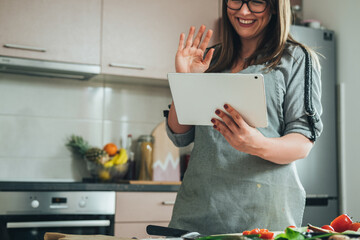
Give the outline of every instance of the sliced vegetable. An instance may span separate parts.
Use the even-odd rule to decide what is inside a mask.
[[[330,226],[337,232],[343,232],[349,229],[350,226],[353,222],[350,217],[346,214],[343,214],[337,217],[331,222]]]
[[[333,227],[329,225],[325,225],[320,228],[327,230],[334,231],[335,231]]]
[[[246,230],[245,232],[244,230],[242,234],[245,235],[250,235],[250,231]]]
[[[328,233],[333,232],[335,231],[326,229],[311,225],[312,224],[308,224],[307,231],[308,232],[323,233]]]
[[[360,222],[354,222],[349,226],[348,230],[355,231],[360,231]]]
[[[258,228],[254,228],[256,229],[253,229],[250,231],[250,235],[255,235],[260,234],[260,229]]]
[[[273,239],[274,237],[274,233],[272,232],[264,232],[260,233],[260,238],[263,239]]]

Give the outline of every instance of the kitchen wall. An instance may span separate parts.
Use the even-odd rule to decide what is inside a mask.
[[[129,84],[109,82],[99,80],[83,81],[38,77],[23,76],[10,74],[0,74],[0,181],[24,180],[29,181],[45,180],[54,181],[67,181],[80,180],[88,175],[83,159],[76,159],[66,147],[65,143],[72,134],[81,135],[92,145],[101,147],[108,142],[113,142],[119,145],[121,141],[125,141],[127,134],[133,134],[135,143],[138,136],[144,134],[150,134],[154,127],[164,120],[162,111],[166,109],[171,100],[171,95],[168,87]]]
[[[340,106],[339,113],[339,122],[340,132],[339,136],[340,158],[340,163],[339,170],[341,174],[341,181],[340,185],[341,195],[341,212],[350,214],[355,220],[360,221],[360,203],[359,205],[360,193],[359,187],[360,177],[359,171],[360,167],[359,146],[360,127],[359,123],[360,113],[359,102],[358,97],[360,89],[360,70],[359,66],[360,46],[360,31],[358,25],[360,21],[359,8],[360,10],[360,1],[356,0],[339,1],[333,0],[303,0],[304,19],[315,19],[320,20],[323,26],[335,31],[337,46],[337,78],[342,93],[339,99]],[[323,79],[323,84],[326,84],[326,79]]]

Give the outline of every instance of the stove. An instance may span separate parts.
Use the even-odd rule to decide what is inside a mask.
[[[115,201],[115,192],[111,191],[0,191],[0,240],[16,240],[20,239],[35,240],[43,240],[45,232],[59,232],[69,234],[79,234],[90,235],[94,234],[113,235],[114,231]]]

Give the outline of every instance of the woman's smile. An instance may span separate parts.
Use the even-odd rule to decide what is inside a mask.
[[[263,33],[270,20],[271,16],[270,10],[268,7],[263,13],[253,13],[248,9],[247,5],[243,5],[243,7],[239,10],[227,9],[228,17],[234,28],[242,40],[252,39],[258,41]]]
[[[256,20],[247,19],[237,18],[238,21],[241,27],[249,27],[253,26]]]

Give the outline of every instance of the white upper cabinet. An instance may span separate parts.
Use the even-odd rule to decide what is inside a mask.
[[[35,59],[100,65],[101,13],[101,0],[61,0],[57,1],[41,0],[0,0],[0,55]]]
[[[215,31],[213,43],[217,41],[219,25],[220,0],[113,0],[103,0],[102,57],[102,73],[106,74],[128,76],[146,78],[167,79],[167,73],[175,71],[174,63],[176,50],[178,46],[179,38],[181,32],[188,33],[190,26],[194,26],[198,29],[202,23]]]

